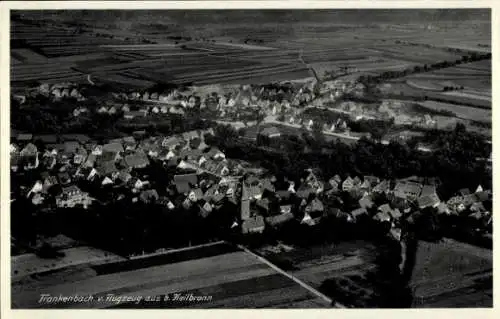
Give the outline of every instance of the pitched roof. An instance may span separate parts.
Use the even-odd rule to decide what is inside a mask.
[[[433,185],[424,185],[422,188],[421,194],[420,195],[421,197],[425,196],[429,196],[435,194],[436,192],[436,187]]]
[[[196,174],[183,174],[181,175],[175,175],[174,177],[174,181],[178,192],[181,193],[185,193],[190,191],[191,187],[190,185],[196,185],[198,182],[198,178]]]
[[[96,167],[97,172],[103,176],[112,174],[118,171],[117,167],[116,166],[113,162],[103,162],[99,164],[97,168]]]
[[[44,135],[39,135],[35,136],[34,140],[38,140],[46,144],[55,143],[57,143],[57,137],[56,135],[52,135],[46,134]]]
[[[77,141],[81,143],[86,143],[91,140],[90,139],[87,135],[79,134],[64,134],[60,136],[63,141]]]
[[[280,130],[277,128],[273,126],[269,127],[267,127],[261,130],[259,134],[267,136],[275,135],[280,134]]]
[[[438,196],[434,193],[432,193],[432,194],[419,197],[418,200],[418,204],[420,208],[423,208],[433,206],[439,204],[440,200]]]
[[[124,160],[126,165],[129,167],[135,167],[133,168],[143,167],[149,165],[149,161],[146,155],[142,153],[138,152],[133,153],[133,154],[125,156]]]
[[[322,202],[317,198],[315,198],[309,203],[307,207],[309,207],[312,213],[313,212],[319,212],[324,210],[324,206]]]
[[[244,233],[251,232],[251,231],[260,230],[264,228],[265,226],[264,219],[261,215],[257,215],[255,216],[245,220],[242,225],[242,229]]]
[[[36,155],[37,151],[38,151],[36,146],[32,143],[29,143],[21,150],[20,155],[21,156],[31,156]]]
[[[69,153],[75,153],[76,151],[80,146],[81,145],[77,142],[75,141],[67,141],[63,143],[64,148],[64,152]]]
[[[20,141],[28,141],[32,140],[33,135],[28,133],[21,133],[17,135],[17,140]]]
[[[153,201],[157,201],[159,198],[159,196],[156,190],[154,189],[150,189],[152,190],[146,190],[142,192],[141,191],[140,198],[143,202],[148,203]]]
[[[366,196],[362,198],[357,202],[359,203],[360,207],[365,208],[371,208],[374,204],[372,200],[368,197]]]
[[[265,219],[266,223],[272,226],[276,226],[284,223],[288,221],[293,220],[294,216],[292,213],[285,213],[281,214],[268,217]]]
[[[360,208],[353,210],[350,214],[354,217],[361,216],[359,215],[364,215],[368,213],[366,209],[364,208]]]
[[[110,143],[103,145],[102,150],[103,148],[103,153],[104,151],[115,152],[122,152],[124,151],[123,146],[121,143],[115,142],[117,143]]]

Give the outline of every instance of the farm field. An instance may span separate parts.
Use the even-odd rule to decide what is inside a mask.
[[[81,246],[61,250],[65,253],[65,256],[57,260],[43,259],[31,253],[11,257],[11,274],[13,278],[26,276],[37,272],[50,271],[61,268],[94,262],[100,262],[108,260],[120,260],[121,257],[111,253],[94,248],[85,246]]]
[[[161,303],[142,303],[142,307],[161,308],[172,308],[199,307],[204,308],[217,307],[234,308],[257,307],[276,307],[280,306],[293,307],[299,307],[307,304],[314,308],[322,308],[331,306],[322,299],[320,299],[290,279],[280,274],[253,256],[239,250],[231,251],[221,247],[221,251],[217,254],[184,261],[180,260],[169,263],[139,267],[134,269],[103,273],[98,270],[87,278],[80,278],[76,281],[68,281],[49,286],[35,285],[30,290],[22,286],[14,286],[12,290],[13,308],[36,308],[41,306],[37,303],[41,293],[72,295],[78,286],[78,295],[100,295],[113,294],[117,296],[157,296],[176,293],[212,296],[212,300],[201,303],[185,303],[173,301]],[[89,303],[70,303],[60,304],[55,307],[88,308],[116,308],[137,307],[137,304],[132,304],[112,302],[95,302]],[[141,265],[141,260],[134,260],[136,264]]]
[[[351,242],[343,242],[336,244],[328,244],[304,248],[296,248],[291,251],[274,254],[270,254],[266,257],[278,265],[283,262],[290,263],[290,273],[319,290],[323,289],[325,282],[334,280],[344,289],[353,291],[358,290],[363,291],[369,295],[374,292],[374,289],[365,277],[376,268],[374,261],[376,249],[372,243],[361,241],[353,241]],[[347,305],[358,302],[358,300],[347,298],[347,293],[343,294],[335,294],[335,296],[328,296],[337,301]],[[325,290],[324,293],[329,294]]]
[[[491,122],[492,114],[491,110],[483,109],[472,108],[470,107],[452,104],[438,102],[432,101],[426,101],[419,103],[427,108],[435,110],[441,110],[450,111],[456,114],[456,116],[463,119],[476,121],[483,122]]]
[[[417,263],[413,271],[411,283],[414,290],[414,307],[459,307],[463,306],[474,307],[493,307],[492,290],[492,272],[493,268],[492,261],[492,251],[461,243],[451,240],[445,240],[444,242],[436,243],[419,242],[417,253]]]
[[[335,71],[342,66],[347,66],[360,73],[374,73],[412,68],[416,64],[433,63],[445,60],[453,61],[462,56],[460,52],[450,52],[442,48],[416,47],[394,42],[398,39],[412,41],[422,38],[423,34],[441,36],[451,30],[424,31],[414,25],[394,26],[383,25],[365,26],[333,22],[329,19],[324,21],[312,21],[302,24],[287,24],[257,23],[258,19],[249,23],[236,20],[224,25],[213,21],[201,29],[196,27],[200,16],[194,13],[182,19],[192,19],[193,27],[185,30],[178,25],[170,23],[163,24],[161,18],[154,24],[141,18],[137,22],[137,30],[131,32],[117,28],[105,29],[106,22],[95,20],[99,14],[81,17],[90,27],[79,29],[66,25],[64,17],[51,20],[50,24],[41,26],[33,24],[37,16],[33,13],[26,13],[12,23],[11,35],[13,42],[11,74],[13,84],[19,88],[36,80],[51,83],[62,81],[84,81],[86,74],[92,74],[119,88],[138,89],[147,87],[157,82],[169,82],[179,84],[228,84],[261,83],[309,78],[311,74],[304,65],[298,63],[299,55],[321,75],[328,71]],[[457,84],[466,86],[463,81],[472,81],[477,74],[471,72],[469,77],[456,77]],[[39,71],[37,63],[47,63],[46,69]],[[27,19],[33,14],[35,19]]]

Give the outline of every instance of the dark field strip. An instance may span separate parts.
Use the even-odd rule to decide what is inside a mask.
[[[92,267],[98,275],[102,275],[145,268],[161,265],[170,264],[191,260],[210,257],[239,251],[239,249],[227,244],[218,244],[220,245],[209,246],[190,250],[178,251],[164,255],[160,255],[139,259],[100,265]]]
[[[190,290],[176,292],[185,295],[192,294],[195,296],[212,296],[212,301],[207,301],[207,306],[229,308],[234,307],[238,308],[243,307],[259,307],[272,306],[273,302],[280,302],[280,298],[286,298],[284,302],[288,302],[294,299],[300,301],[312,298],[307,291],[303,289],[290,279],[279,274],[272,274],[270,275],[241,280]],[[195,305],[191,302],[186,302],[169,301],[162,303],[143,303],[142,306],[156,308],[185,308]],[[137,304],[129,303],[110,307],[113,308],[137,308]]]

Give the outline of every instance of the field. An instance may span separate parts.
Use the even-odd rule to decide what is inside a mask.
[[[32,85],[35,81],[53,83],[66,81],[85,82],[88,73],[97,81],[114,84],[117,89],[142,89],[150,87],[159,82],[188,85],[262,83],[309,78],[313,75],[299,57],[320,75],[347,67],[353,72],[366,73],[403,70],[419,64],[445,61],[454,61],[464,53],[459,50],[452,50],[432,42],[437,39],[442,39],[454,45],[462,38],[460,43],[484,43],[487,38],[487,33],[479,38],[475,32],[449,28],[424,30],[416,25],[361,25],[339,22],[328,13],[317,13],[318,17],[306,22],[290,22],[276,24],[261,20],[260,13],[253,17],[236,13],[223,25],[214,17],[224,18],[217,12],[210,19],[193,11],[188,14],[169,12],[168,16],[173,19],[181,19],[185,25],[176,24],[153,13],[145,14],[132,19],[131,26],[125,28],[119,23],[105,19],[97,12],[81,16],[83,27],[72,26],[70,17],[62,14],[39,16],[33,12],[24,13],[13,20],[11,31],[11,82],[14,89]],[[482,87],[488,84],[484,74],[488,71],[487,66],[481,65],[466,71],[468,76],[454,77],[453,82],[473,90],[479,90],[477,83],[473,83],[481,73]],[[481,92],[463,92],[470,101],[483,101],[483,106],[489,102],[487,98],[479,99],[474,94],[483,96]],[[410,80],[421,85],[432,80],[424,77]],[[425,89],[439,88],[441,83],[423,85]],[[450,93],[444,98],[462,100],[464,95],[458,97]],[[429,74],[432,77],[451,77],[451,74]],[[50,22],[38,24],[36,19],[43,19]],[[417,42],[417,46],[407,44]],[[460,66],[464,71],[467,66]],[[201,22],[211,20],[205,24]]]
[[[113,260],[120,259],[120,257],[111,253],[90,247],[82,246],[80,247],[75,247],[61,250],[65,255],[65,256],[56,260],[44,259],[37,256],[31,253],[15,256],[12,257],[11,264],[11,274],[13,278],[26,276],[35,273],[47,271],[51,271],[57,269],[81,264],[85,264],[93,262],[100,262],[108,260]]]
[[[463,119],[476,121],[483,122],[487,122],[485,123],[491,122],[492,114],[491,110],[481,109],[458,105],[446,103],[437,102],[433,101],[425,101],[420,103],[422,105],[427,108],[435,110],[441,110],[450,111],[456,114],[457,117]]]
[[[413,271],[411,284],[414,291],[414,307],[431,307],[435,308],[454,307],[492,307],[492,272],[493,268],[492,261],[492,251],[449,240],[436,244],[432,243],[420,242],[417,252],[417,263]]]
[[[202,303],[162,302],[135,304],[108,302],[74,303],[59,304],[51,307],[62,308],[125,308],[129,307],[160,308],[203,308],[222,307],[226,308],[267,307],[281,307],[292,308],[297,307],[320,308],[329,307],[330,305],[293,281],[277,272],[252,255],[220,245],[207,250],[213,250],[204,256],[204,248],[191,251],[194,256],[184,253],[182,259],[176,258],[166,259],[160,264],[156,263],[150,264],[140,260],[131,261],[133,267],[97,267],[86,271],[87,278],[66,276],[64,281],[54,279],[55,284],[45,281],[45,284],[38,283],[30,285],[14,285],[12,289],[13,308],[39,308],[44,306],[37,302],[41,293],[71,295],[77,291],[79,295],[100,295],[113,294],[119,296],[157,296],[178,293],[187,294],[191,293],[197,296],[211,296],[212,300]]]

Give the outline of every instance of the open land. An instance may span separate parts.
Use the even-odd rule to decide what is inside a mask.
[[[192,293],[197,296],[211,296],[211,300],[202,303],[162,302],[152,303],[152,306],[169,308],[176,307],[216,307],[223,306],[228,308],[267,307],[301,307],[316,308],[329,307],[327,303],[293,281],[277,272],[253,256],[223,244],[206,248],[195,249],[179,257],[167,255],[152,258],[162,261],[137,260],[110,265],[96,266],[87,270],[87,276],[66,276],[64,281],[57,284],[51,284],[36,282],[31,285],[12,285],[13,305],[17,308],[35,308],[48,305],[37,303],[42,293],[54,295],[71,295],[75,293],[74,287],[78,285],[78,295],[104,296],[110,294],[117,296],[155,296],[179,293],[184,294]],[[109,308],[135,306],[127,303],[96,301],[92,303],[64,303],[52,306],[58,308]],[[144,306],[148,306],[147,301]]]

